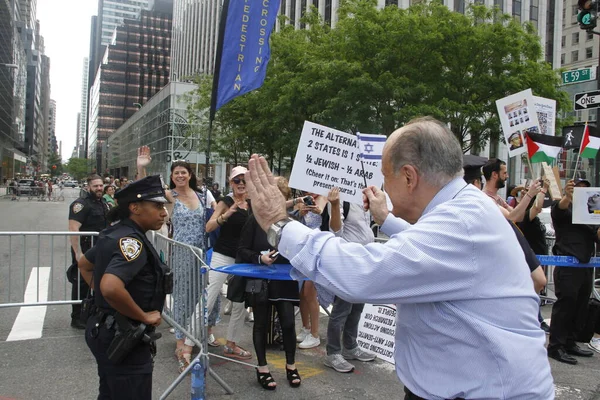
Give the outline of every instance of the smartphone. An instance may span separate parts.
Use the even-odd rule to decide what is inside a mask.
[[[279,252],[277,252],[273,253],[270,257],[272,259],[274,259],[278,257],[279,256]]]
[[[311,196],[307,196],[303,198],[303,201],[305,205],[311,206],[315,204],[312,197]]]

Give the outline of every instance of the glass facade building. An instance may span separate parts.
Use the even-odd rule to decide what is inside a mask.
[[[205,133],[197,126],[190,125],[188,116],[187,103],[184,98],[186,94],[196,89],[194,84],[180,82],[171,82],[142,107],[139,111],[116,131],[108,140],[107,148],[109,173],[117,178],[125,176],[131,179],[135,179],[137,150],[141,145],[147,145],[151,148],[152,162],[147,170],[148,174],[162,174],[167,184],[170,173],[169,169],[172,161],[181,159],[189,162],[200,181],[205,175],[205,155],[201,148],[200,139]],[[223,163],[212,163],[210,167],[209,176],[213,176],[216,182],[224,183],[230,166]]]

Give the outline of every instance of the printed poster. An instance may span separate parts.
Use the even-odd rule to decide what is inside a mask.
[[[528,151],[525,143],[525,136],[527,132],[535,133],[539,133],[540,131],[535,102],[531,89],[530,89],[511,95],[496,101],[497,108],[503,132],[509,153],[509,157],[514,157]]]
[[[347,133],[306,121],[304,125],[291,173],[289,185],[293,188],[326,196],[332,187],[340,187],[340,200],[362,205],[363,203],[362,191],[365,187],[365,179],[368,186],[375,186],[379,188],[383,185],[383,176],[378,162],[365,162],[361,163],[357,137]]]
[[[394,357],[396,318],[397,313],[395,305],[377,305],[365,304],[359,324],[357,341],[360,348],[365,351],[376,354],[378,358],[393,364],[395,363]]]
[[[556,105],[556,101],[552,99],[543,98],[541,97],[533,96],[537,113],[538,121],[541,134],[555,136],[555,125]]]
[[[600,225],[600,187],[575,187],[574,191],[572,207],[572,223],[577,224]]]

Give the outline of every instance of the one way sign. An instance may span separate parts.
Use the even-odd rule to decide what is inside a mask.
[[[575,94],[574,100],[575,108],[573,109],[578,110],[589,109],[600,108],[600,90],[596,90],[598,91],[593,91]]]

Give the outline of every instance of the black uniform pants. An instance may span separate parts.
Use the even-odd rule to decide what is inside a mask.
[[[295,363],[296,340],[294,308],[294,302],[280,300],[273,302],[268,301],[264,302],[248,302],[252,307],[254,315],[253,332],[253,341],[259,366],[267,366],[266,353],[267,334],[269,329],[269,318],[271,311],[271,305],[274,305],[277,311],[282,330],[284,348],[286,356],[286,363],[291,365]]]
[[[81,276],[79,273],[77,282],[72,284],[72,300],[80,300],[85,299],[90,290],[89,286]],[[79,319],[81,314],[81,304],[72,304],[72,308],[71,319]],[[92,246],[81,243],[81,247],[84,254]],[[74,253],[71,248],[72,262],[76,262]]]
[[[86,342],[97,361],[99,381],[99,391],[98,400],[152,400],[152,376],[153,366],[150,346],[142,343],[135,348],[125,359],[121,364],[116,365],[107,358],[107,350],[114,337],[114,329],[107,329],[103,322],[97,329],[95,326],[97,319],[95,315],[88,319],[86,330]]]
[[[577,333],[584,327],[587,316],[589,299],[592,289],[592,282],[593,268],[560,267],[555,267],[554,274],[555,292],[557,299],[553,306],[550,327],[550,334],[548,350],[571,346],[575,344]]]

